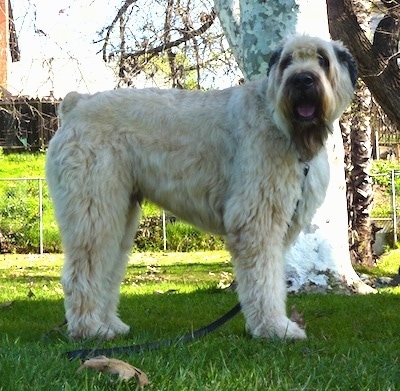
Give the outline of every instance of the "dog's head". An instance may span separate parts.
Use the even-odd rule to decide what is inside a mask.
[[[271,56],[268,73],[268,98],[276,125],[290,137],[298,145],[303,159],[310,159],[319,151],[326,139],[334,121],[339,117],[352,98],[357,75],[357,69],[354,59],[345,47],[339,42],[328,42],[318,38],[303,35],[291,37]]]

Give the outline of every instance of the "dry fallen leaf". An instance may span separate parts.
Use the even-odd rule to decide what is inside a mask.
[[[298,312],[296,306],[294,306],[296,305],[292,306],[291,311],[290,320],[296,323],[297,323],[300,328],[305,329],[304,314]]]
[[[139,369],[123,361],[116,359],[110,359],[104,356],[98,356],[87,360],[78,368],[77,372],[81,371],[85,368],[90,368],[101,372],[113,374],[117,374],[120,380],[124,380],[127,381],[134,377],[136,378],[138,382],[140,387],[144,387],[148,385],[149,381],[147,375]]]

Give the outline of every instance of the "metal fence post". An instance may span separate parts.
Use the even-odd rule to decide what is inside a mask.
[[[165,252],[167,248],[166,225],[166,221],[165,210],[162,210],[162,219],[163,237],[163,248]]]
[[[38,178],[39,186],[39,234],[40,246],[39,250],[41,255],[43,255],[43,187],[42,178]]]
[[[395,180],[395,171],[393,168],[391,171],[391,177],[392,203],[393,223],[393,239],[395,245],[397,242],[397,218],[396,203],[396,199]]]

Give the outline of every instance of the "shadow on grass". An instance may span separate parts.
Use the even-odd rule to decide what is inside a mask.
[[[117,338],[118,343],[126,344],[177,337],[211,323],[232,308],[237,302],[236,293],[211,288],[199,289],[190,293],[151,294],[136,294],[122,295],[120,307],[121,319],[132,327],[128,335]],[[308,335],[326,339],[344,339],[351,340],[355,338],[370,340],[398,337],[398,331],[400,296],[391,294],[379,294],[366,296],[306,295],[289,296],[288,308],[295,304],[300,312],[304,312]],[[47,300],[32,298],[24,300],[15,300],[9,307],[0,308],[0,332],[7,334],[10,340],[18,339],[22,342],[32,342],[40,339],[56,326],[64,321],[63,299]],[[223,326],[219,332],[240,335],[244,333],[244,320],[241,314]],[[66,337],[66,327],[58,332],[49,334],[50,338]],[[108,341],[107,345],[116,344]]]
[[[121,319],[132,327],[129,334],[123,337],[119,337],[118,340],[131,341],[136,341],[138,336],[145,339],[153,339],[175,337],[191,330],[205,326],[221,316],[237,303],[236,293],[222,291],[214,288],[200,289],[191,293],[148,294],[142,295],[122,295],[121,299],[120,310]],[[18,339],[22,342],[35,342],[47,334],[49,338],[58,337],[66,337],[66,327],[57,332],[48,333],[56,326],[62,323],[64,318],[64,308],[62,299],[54,300],[46,300],[34,297],[33,298],[13,301],[8,307],[0,308],[0,328],[3,333],[7,334],[10,340]],[[243,318],[239,315],[235,323],[238,333],[243,331]]]
[[[400,381],[398,355],[400,349],[399,328],[400,294],[379,294],[370,296],[294,295],[288,297],[288,308],[295,304],[300,312],[304,312],[309,339],[296,343],[255,339],[245,335],[243,315],[237,316],[211,335],[191,343],[141,354],[118,357],[136,365],[150,375],[153,390],[196,390],[235,391],[239,389],[263,390],[358,390],[396,390]],[[45,300],[36,298],[17,301],[7,308],[0,308],[0,327],[3,344],[0,348],[0,356],[4,370],[0,389],[15,391],[64,389],[69,390],[107,390],[114,389],[107,377],[87,372],[77,375],[78,361],[67,361],[65,353],[75,349],[116,347],[180,337],[187,332],[201,327],[213,321],[235,305],[238,300],[235,293],[212,289],[199,289],[190,293],[152,294],[122,294],[120,310],[122,319],[131,326],[131,332],[110,342],[88,341],[75,342],[68,340],[64,329],[44,337],[49,330],[63,321],[63,304],[61,299]]]

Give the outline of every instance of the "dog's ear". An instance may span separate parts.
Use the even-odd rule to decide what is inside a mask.
[[[353,85],[354,87],[357,79],[357,66],[356,62],[354,58],[348,50],[344,47],[340,45],[335,45],[334,50],[335,48],[335,53],[339,61],[340,62],[345,64],[349,73],[350,78]]]
[[[278,62],[281,56],[283,49],[281,46],[280,48],[276,49],[272,54],[270,58],[269,64],[268,67],[267,75],[269,75],[272,67]]]

